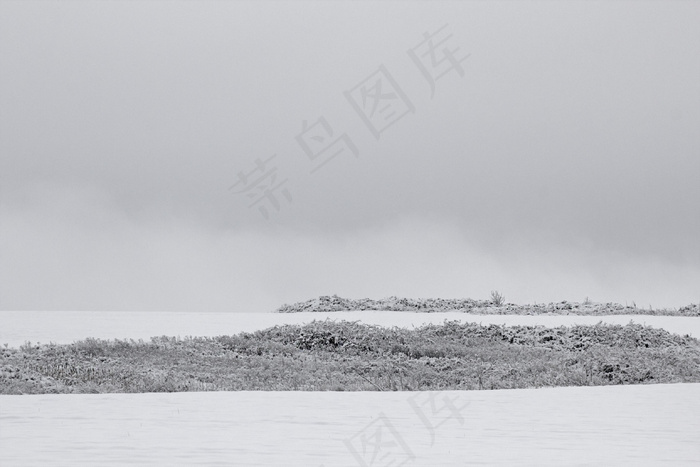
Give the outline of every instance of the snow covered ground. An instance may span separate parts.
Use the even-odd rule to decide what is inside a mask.
[[[153,336],[213,336],[255,331],[279,324],[294,324],[327,319],[359,321],[370,324],[407,327],[416,326],[426,323],[441,323],[445,320],[455,320],[488,324],[517,324],[554,326],[580,324],[594,324],[600,321],[617,324],[626,324],[632,321],[666,329],[670,332],[700,337],[700,317],[684,317],[633,315],[595,316],[551,315],[474,315],[457,312],[431,313],[421,313],[382,311],[318,312],[281,314],[272,313],[128,312],[0,311],[0,344],[17,347],[26,341],[46,343],[68,343],[88,337],[148,339]]]
[[[162,465],[335,466],[576,465],[696,465],[700,464],[700,384],[675,384],[488,391],[324,393],[269,392],[0,396],[0,466]],[[557,325],[641,322],[674,332],[700,337],[700,318],[648,316],[480,316],[452,313],[361,312],[276,314],[266,313],[0,312],[0,342],[16,347],[26,341],[68,343],[85,337],[146,339],[156,335],[221,335],[266,328],[275,324],[308,322],[314,319],[343,319],[390,326],[415,326],[455,319],[466,322]]]
[[[622,386],[430,393],[254,392],[70,395],[0,396],[0,466],[182,465],[271,466],[368,466],[559,465],[698,465],[700,461],[700,384]]]

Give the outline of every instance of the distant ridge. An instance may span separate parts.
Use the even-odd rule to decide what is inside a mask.
[[[493,300],[449,299],[436,298],[420,299],[392,297],[376,300],[367,298],[359,299],[348,299],[334,295],[321,297],[290,305],[284,304],[275,311],[279,313],[312,312],[336,312],[362,310],[400,311],[407,312],[436,312],[457,311],[474,314],[572,315],[640,315],[679,316],[700,316],[700,304],[692,304],[676,309],[647,309],[613,303],[601,303],[587,302],[581,303],[564,301],[555,303],[518,305],[510,303],[496,304]]]

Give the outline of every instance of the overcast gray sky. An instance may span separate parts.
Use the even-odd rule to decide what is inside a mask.
[[[700,300],[700,4],[696,2],[69,2],[5,2],[0,3],[0,308],[7,310],[132,310],[269,311],[280,305],[317,296],[487,298],[492,289],[519,303],[591,299],[672,308]]]

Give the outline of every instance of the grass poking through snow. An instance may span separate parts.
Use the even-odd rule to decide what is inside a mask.
[[[26,345],[0,351],[0,394],[206,391],[219,390],[366,390],[397,391],[463,389],[467,390],[592,385],[700,382],[700,340],[636,324],[562,327],[477,325],[452,322],[413,329],[387,328],[351,322],[325,320],[303,325],[277,326],[261,331],[230,336],[177,338],[157,337],[149,341],[88,339],[68,345]]]

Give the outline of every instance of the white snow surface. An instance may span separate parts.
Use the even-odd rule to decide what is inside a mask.
[[[0,396],[0,466],[138,466],[191,465],[332,467],[341,466],[410,466],[521,465],[544,466],[581,465],[696,465],[700,464],[700,384],[676,384],[417,393],[401,392],[248,392],[68,395]]]
[[[184,465],[269,466],[389,466],[540,465],[700,465],[700,384],[673,384],[485,391],[405,392],[205,392],[199,393],[0,396],[0,466]],[[0,342],[16,347],[26,341],[68,343],[88,337],[147,339],[152,336],[211,336],[263,329],[277,324],[310,322],[315,319],[357,320],[371,324],[408,327],[451,320],[489,324],[561,325],[634,322],[660,327],[676,333],[700,336],[700,318],[652,316],[539,316],[469,315],[457,312],[431,314],[377,311],[278,314],[270,313],[62,312],[22,312],[0,312]]]
[[[219,313],[197,312],[102,312],[80,311],[0,311],[0,345],[7,344],[12,347],[17,347],[26,341],[65,344],[89,337],[108,339],[148,339],[154,336],[210,336],[227,335],[264,329],[279,324],[297,324],[326,319],[356,321],[384,326],[412,327],[428,323],[440,324],[447,320],[488,324],[560,326],[564,325],[605,323],[626,324],[631,321],[665,329],[674,333],[700,338],[700,317],[653,316],[643,315],[580,316],[572,315],[476,315],[456,312],[425,313],[363,310],[365,311],[282,313]]]

